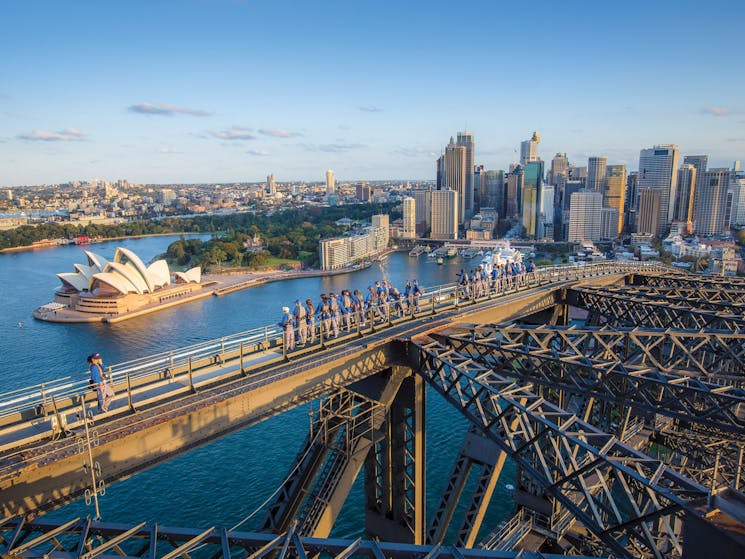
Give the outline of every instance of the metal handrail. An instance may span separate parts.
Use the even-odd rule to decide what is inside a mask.
[[[127,381],[131,383],[156,375],[174,376],[175,372],[183,369],[182,374],[193,363],[206,359],[223,359],[247,346],[256,348],[243,354],[248,355],[281,346],[282,331],[277,325],[269,325],[213,339],[169,351],[130,360],[107,367],[106,371],[112,383]],[[52,396],[58,401],[67,398],[75,398],[89,390],[89,373],[87,371],[74,376],[67,376],[26,387],[0,393],[0,418],[30,410],[41,410],[44,414]],[[508,294],[520,289],[593,276],[632,271],[660,271],[669,269],[656,263],[638,262],[611,262],[607,263],[575,264],[542,267],[531,273],[524,273],[495,296]],[[424,287],[418,304],[423,311],[456,307],[459,303],[458,284],[452,282],[446,284]],[[489,299],[493,293],[487,289]],[[320,327],[318,318],[315,324]]]

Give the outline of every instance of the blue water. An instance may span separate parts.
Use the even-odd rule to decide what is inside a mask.
[[[440,266],[423,255],[415,259],[396,252],[371,268],[352,274],[321,278],[307,278],[273,283],[221,297],[212,297],[117,324],[52,324],[32,320],[31,310],[51,300],[58,281],[54,274],[73,270],[73,263],[86,261],[82,250],[89,249],[111,259],[117,246],[131,248],[147,262],[178,238],[174,236],[125,240],[82,247],[72,246],[0,255],[0,347],[0,375],[5,390],[25,386],[63,376],[84,374],[86,355],[98,350],[106,365],[277,322],[281,307],[299,298],[317,298],[317,294],[347,288],[364,290],[371,282],[385,278],[401,288],[407,279],[416,278],[425,286],[450,283],[461,266],[474,266],[477,260],[464,263],[458,257]],[[109,487],[100,502],[103,519],[118,522],[157,520],[160,524],[201,527],[232,526],[257,508],[281,483],[308,429],[308,406],[302,406],[205,446]],[[427,401],[427,481],[428,511],[434,511],[467,428],[466,420],[431,389]],[[363,475],[359,476],[333,531],[334,536],[357,537],[363,532]],[[498,486],[484,526],[493,527],[511,511],[512,502],[504,484],[514,483],[514,467],[507,465]],[[58,519],[94,513],[81,500],[51,514]],[[263,517],[263,510],[242,527],[255,530]]]

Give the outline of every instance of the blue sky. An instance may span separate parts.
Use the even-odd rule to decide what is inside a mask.
[[[587,155],[606,155],[610,161],[636,168],[639,149],[658,143],[677,143],[683,153],[709,153],[711,165],[720,166],[745,158],[745,35],[742,31],[744,2],[579,2],[411,1],[339,2],[204,0],[102,2],[5,0],[0,27],[0,185],[35,184],[94,177],[156,183],[254,181],[274,172],[278,180],[321,180],[330,167],[340,179],[428,179],[434,176],[434,159],[457,129],[474,130],[477,162],[489,168],[507,168],[521,142],[538,129],[543,139],[538,152],[547,161],[558,151],[567,152],[573,164],[586,164]]]

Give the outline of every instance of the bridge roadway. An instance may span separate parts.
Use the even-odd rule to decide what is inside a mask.
[[[107,483],[122,480],[144,469],[288,409],[395,366],[410,366],[401,340],[458,322],[503,322],[553,309],[560,302],[561,290],[571,285],[601,285],[615,283],[631,272],[639,270],[639,265],[599,265],[580,267],[560,267],[544,269],[523,284],[476,301],[462,301],[453,285],[429,289],[421,301],[422,312],[349,332],[336,339],[316,340],[316,344],[287,353],[276,329],[267,328],[112,367],[109,372],[116,381],[117,399],[109,412],[96,417],[91,434],[91,458],[100,465]],[[87,389],[87,382],[68,378],[0,398],[0,496],[3,517],[47,511],[82,496],[90,485],[90,473],[83,468],[89,457],[82,412],[84,405],[89,415],[96,394]]]

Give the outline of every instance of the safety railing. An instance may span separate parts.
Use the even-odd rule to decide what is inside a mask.
[[[365,310],[364,322],[361,312],[354,314],[353,325],[349,332],[364,336],[407,319],[417,318],[477,301],[484,301],[526,289],[548,284],[619,273],[664,271],[668,268],[655,263],[613,262],[542,267],[534,271],[483,282],[483,292],[477,293],[478,286],[467,289],[456,283],[424,287],[418,302],[418,310],[403,302],[397,314],[395,301],[391,303],[390,316],[381,316],[379,309],[371,308]],[[266,351],[281,352],[282,358],[287,358],[294,352],[284,342],[282,329],[275,325],[270,325],[119,363],[106,368],[107,375],[119,393],[121,388],[126,388],[131,397],[132,389],[152,382],[186,376],[191,386],[195,370],[239,359],[242,371],[244,359]],[[0,425],[9,423],[9,417],[21,415],[34,417],[50,415],[58,402],[72,401],[91,393],[89,373],[85,372],[44,382],[0,394]],[[313,337],[319,349],[323,349],[332,337],[328,322],[316,316]],[[307,353],[309,344],[302,350]],[[342,318],[340,328],[345,324]]]

